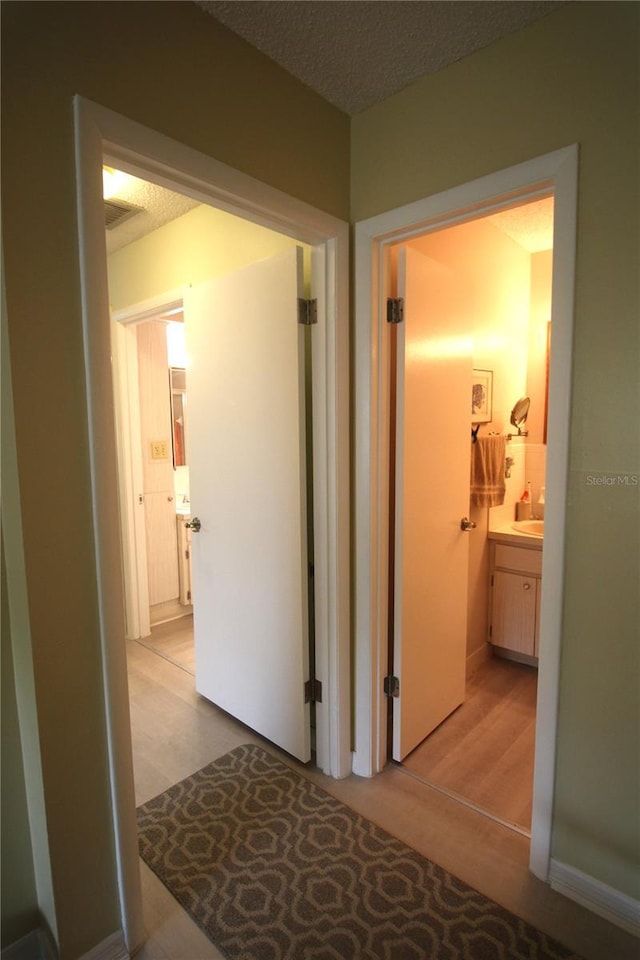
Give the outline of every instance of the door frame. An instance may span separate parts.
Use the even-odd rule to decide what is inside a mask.
[[[554,789],[561,640],[571,385],[577,209],[578,146],[572,145],[356,223],[355,232],[355,476],[354,549],[357,560],[355,578],[355,731],[354,772],[369,777],[381,771],[387,761],[387,713],[382,681],[387,671],[389,484],[390,361],[389,336],[385,316],[384,262],[389,246],[427,232],[467,221],[524,200],[554,193],[553,283],[549,391],[550,417],[547,442],[547,527],[543,557],[543,593],[541,615],[541,653],[539,671],[530,868],[537,877],[548,880]]]
[[[148,636],[151,631],[145,520],[144,508],[137,511],[137,496],[143,489],[142,451],[140,441],[140,409],[136,328],[139,323],[157,318],[176,309],[182,309],[183,299],[182,289],[161,294],[111,313],[111,337],[118,464],[118,482],[125,613],[125,639],[136,639]]]
[[[323,702],[316,711],[318,755],[323,757],[323,771],[334,777],[346,777],[351,770],[350,677],[349,430],[348,224],[191,148],[82,97],[74,97],[74,113],[79,262],[88,420],[88,447],[91,477],[99,627],[105,700],[105,716],[115,851],[123,935],[130,951],[144,941],[127,680],[117,468],[106,247],[102,195],[102,165],[107,161],[133,174],[313,246],[325,269],[321,297],[326,307],[326,324],[316,331],[317,392],[314,481],[315,567],[318,678],[323,680]]]

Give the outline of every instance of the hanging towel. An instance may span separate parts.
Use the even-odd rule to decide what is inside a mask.
[[[502,435],[479,437],[472,444],[470,501],[472,505],[481,506],[495,506],[504,504],[505,490],[505,482],[504,477],[505,469],[506,437]]]

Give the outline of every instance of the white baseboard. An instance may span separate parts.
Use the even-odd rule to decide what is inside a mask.
[[[636,936],[640,936],[640,901],[618,891],[571,866],[552,859],[550,863],[549,882],[552,888],[617,926]]]
[[[35,929],[1,951],[1,960],[56,960],[56,954],[49,938],[41,929]]]
[[[121,931],[116,931],[81,957],[80,960],[130,960],[130,955],[128,951]]]

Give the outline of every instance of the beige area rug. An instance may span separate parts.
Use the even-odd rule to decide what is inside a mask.
[[[256,745],[244,744],[138,808],[140,855],[216,946],[231,960],[567,960],[579,960],[578,956],[491,901],[370,822]]]

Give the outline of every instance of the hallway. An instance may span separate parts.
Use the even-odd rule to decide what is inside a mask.
[[[342,801],[496,901],[578,952],[586,960],[630,960],[637,957],[637,940],[553,891],[528,873],[528,839],[427,786],[392,764],[372,781],[354,776],[337,782],[306,766],[304,774]],[[185,624],[177,621],[157,628],[143,642],[129,641],[127,647],[136,801],[140,804],[241,743],[257,742],[279,754],[277,750],[197,694],[184,649],[179,651]],[[146,866],[141,865],[145,918],[149,938],[137,956],[141,960],[221,960],[221,956]],[[176,649],[171,650],[171,633],[178,637]],[[299,767],[298,763],[279,753],[283,760]]]

